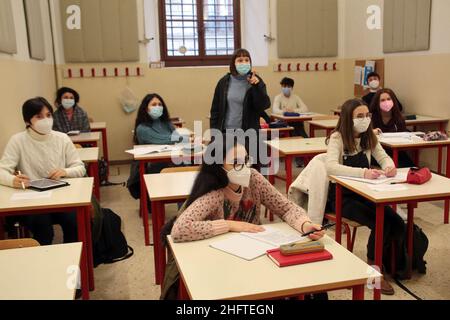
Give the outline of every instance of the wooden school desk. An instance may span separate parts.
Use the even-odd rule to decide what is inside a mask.
[[[339,119],[333,119],[329,120],[319,120],[307,121],[310,126],[310,137],[313,138],[315,137],[315,131],[318,130],[325,130],[326,132],[326,136],[330,136],[332,131],[336,128]]]
[[[170,236],[169,242],[180,273],[180,285],[184,286],[187,296],[182,298],[197,300],[260,300],[299,296],[305,294],[331,291],[348,288],[353,290],[353,300],[364,300],[364,289],[369,280],[379,279],[381,275],[368,265],[326,235],[322,240],[328,250],[333,256],[332,260],[280,268],[265,255],[252,261],[247,261],[210,247],[210,244],[235,235],[231,233],[201,241],[182,243],[174,243]],[[285,223],[277,223],[269,226],[282,230],[293,230]]]
[[[78,240],[83,243],[83,247],[81,259],[81,275],[82,293],[83,299],[89,299],[89,290],[94,290],[95,286],[94,283],[91,230],[91,221],[90,212],[93,184],[93,178],[80,178],[76,179],[63,179],[71,184],[67,187],[51,190],[51,197],[39,199],[14,201],[11,199],[14,194],[21,194],[34,191],[26,191],[0,186],[0,217],[55,213],[64,212],[60,214],[72,212],[77,212]]]
[[[414,151],[415,158],[414,161],[416,165],[419,165],[420,150],[423,149],[438,148],[440,152],[439,151],[438,164],[438,173],[442,175],[442,150],[444,147],[447,148],[447,163],[446,176],[450,178],[450,139],[443,141],[424,141],[419,138],[414,138],[410,141],[398,141],[387,139],[380,139],[380,142],[384,148],[392,149],[393,153],[393,159],[395,164],[398,165],[399,152],[402,151],[410,150]]]
[[[73,268],[79,268],[82,249],[82,243],[67,244],[16,249],[0,251],[0,263],[1,267],[0,278],[1,287],[0,294],[0,300],[74,300],[76,289],[72,287],[77,282],[72,282],[71,276],[76,278]]]
[[[91,132],[100,132],[102,136],[102,141],[103,157],[107,164],[108,164],[107,169],[107,175],[109,178],[109,155],[107,137],[107,127],[106,122],[92,122],[94,123],[90,123]]]
[[[289,137],[291,136],[294,129],[293,127],[288,127],[284,128],[272,128],[260,129],[260,132],[267,134],[268,139],[270,139],[272,138],[274,133],[277,133],[280,138],[284,138]]]
[[[344,188],[352,191],[372,202],[376,205],[375,265],[382,266],[383,242],[384,208],[387,206],[405,203],[408,205],[408,222],[407,226],[408,238],[408,253],[411,260],[413,251],[413,240],[414,210],[416,203],[421,202],[445,200],[450,200],[450,179],[437,175],[433,174],[432,180],[423,185],[405,185],[409,190],[399,191],[387,191],[381,192],[372,190],[369,184],[339,177],[331,176],[330,179],[336,182],[336,242],[341,243],[342,196],[342,192]],[[380,290],[375,290],[375,299],[379,300],[381,296]],[[447,205],[445,214],[448,218],[449,213],[449,209]],[[400,169],[399,172],[407,171],[410,169]]]
[[[449,119],[441,118],[437,118],[428,116],[416,115],[417,119],[415,120],[406,120],[406,123],[408,127],[413,127],[413,131],[417,132],[417,127],[420,126],[433,126],[438,127],[439,131],[444,132],[445,132],[445,128],[447,124],[449,121]]]
[[[194,161],[200,163],[202,159],[203,151],[195,154],[189,153],[185,153],[182,151],[180,152],[171,152],[155,153],[139,156],[135,156],[134,160],[139,162],[140,186],[140,214],[143,220],[144,229],[146,224],[148,225],[148,214],[147,191],[147,186],[144,180],[144,176],[146,172],[147,163],[172,163],[174,157],[179,160],[185,160]],[[149,247],[150,243],[148,233],[146,233],[145,241],[145,245]]]
[[[98,147],[98,144],[100,140],[100,133],[98,132],[92,132],[88,133],[81,133],[80,135],[74,136],[70,136],[71,139],[74,144],[78,144],[83,146],[90,145],[88,146]]]
[[[312,138],[308,139],[298,138],[287,138],[264,142],[272,149],[271,154],[271,160],[272,164],[271,167],[273,167],[274,156],[277,152],[280,158],[285,158],[286,180],[286,191],[288,192],[289,188],[293,181],[292,170],[292,163],[294,158],[301,157],[305,159],[309,159],[314,157],[317,155],[327,152],[327,147],[325,143],[326,138]],[[270,175],[270,179],[272,183],[274,176]]]
[[[145,183],[147,186],[148,194],[151,201],[152,209],[152,220],[153,234],[154,252],[155,274],[155,281],[157,285],[161,284],[164,278],[164,274],[166,263],[166,256],[165,249],[161,243],[160,236],[161,230],[165,222],[165,204],[183,202],[187,199],[191,192],[192,187],[199,172],[180,172],[178,173],[172,173],[145,175]],[[149,234],[148,219],[144,219],[145,236],[148,240]],[[150,186],[158,186],[157,188]]]
[[[301,115],[297,117],[288,117],[281,115],[272,114],[271,117],[272,120],[281,120],[286,122],[289,124],[298,123],[302,123],[313,120],[314,118],[318,117],[323,116],[322,114],[310,113],[306,113],[308,114]]]
[[[99,148],[82,148],[77,150],[81,160],[88,165],[88,176],[93,177],[94,179],[94,194],[99,201],[100,199],[100,192],[99,169],[98,162],[99,158]]]

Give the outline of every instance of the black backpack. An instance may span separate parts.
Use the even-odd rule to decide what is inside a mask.
[[[397,257],[396,266],[397,270],[396,277],[399,280],[403,280],[407,279],[407,274],[408,266],[412,263],[412,270],[416,271],[420,274],[426,274],[426,266],[427,262],[423,259],[428,249],[429,241],[426,235],[420,227],[414,224],[413,229],[413,256],[412,261],[408,261],[407,244],[407,234],[405,234],[405,238],[403,242],[397,247]],[[383,263],[385,268],[388,273],[390,273],[391,265],[391,254],[386,254],[383,259]]]
[[[134,250],[128,245],[124,235],[121,231],[121,218],[110,209],[105,209],[100,207],[97,201],[93,201],[95,215],[92,230],[93,252],[94,268],[101,264],[110,264],[128,259],[134,254]]]

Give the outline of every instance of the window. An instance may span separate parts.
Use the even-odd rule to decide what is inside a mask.
[[[159,5],[161,40],[161,57],[167,66],[221,65],[229,64],[230,57],[236,49],[240,47],[240,19],[239,0],[160,0]]]

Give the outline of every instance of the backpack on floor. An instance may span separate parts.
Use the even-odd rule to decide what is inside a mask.
[[[412,264],[412,270],[416,271],[420,274],[426,274],[426,265],[427,263],[424,259],[424,257],[428,248],[429,242],[428,238],[421,228],[414,224],[413,231],[413,254],[412,261],[408,261],[407,244],[406,233],[403,243],[398,245],[396,253],[397,258],[396,265],[396,278],[400,280],[407,279],[407,274],[408,266]],[[389,274],[391,271],[391,254],[386,254],[383,259],[383,263],[386,270]]]
[[[100,207],[97,201],[93,201],[95,215],[92,230],[93,252],[94,268],[101,264],[110,264],[128,259],[134,254],[134,250],[128,244],[121,230],[121,218],[110,209],[105,209]]]

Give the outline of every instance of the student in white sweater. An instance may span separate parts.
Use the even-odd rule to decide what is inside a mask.
[[[72,142],[66,134],[52,131],[53,121],[53,110],[48,101],[39,97],[25,102],[22,109],[24,121],[26,125],[26,131],[17,134],[12,137],[6,147],[3,156],[0,161],[0,185],[21,189],[23,185],[27,188],[31,180],[46,178],[54,179],[83,177],[86,173],[84,165],[80,159]],[[34,238],[42,245],[50,245],[53,240],[53,224],[60,224],[63,229],[65,243],[77,241],[76,213],[55,214],[25,216],[23,221],[33,234]]]
[[[343,106],[341,115],[337,127],[327,141],[328,147],[326,166],[329,175],[345,176],[372,179],[376,179],[382,175],[392,177],[397,174],[397,170],[392,160],[383,149],[373,131],[369,109],[365,102],[359,99],[348,100]],[[369,227],[372,231],[367,245],[367,256],[369,264],[374,265],[375,253],[375,240],[376,208],[374,204],[349,190],[343,190],[342,213],[344,217]],[[401,217],[390,207],[385,207],[384,240],[384,250],[395,240],[399,247],[404,243],[405,225]],[[331,183],[328,198],[331,208],[335,210],[336,197],[335,184]],[[383,279],[381,285],[382,294],[393,295],[395,291],[390,284]],[[383,170],[371,169],[371,156],[373,156]],[[398,248],[396,252],[402,252]],[[384,255],[388,254],[386,249]]]
[[[281,81],[282,93],[275,97],[273,107],[273,113],[277,115],[282,115],[287,112],[290,113],[296,113],[300,114],[309,112],[308,108],[299,96],[293,93],[295,82],[293,79],[285,77]],[[295,129],[294,134],[296,136],[300,136],[305,138],[309,138],[305,131],[304,124],[302,123],[298,123],[293,125],[294,129]]]

